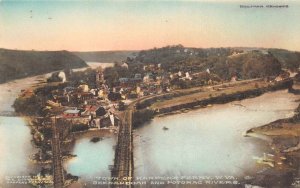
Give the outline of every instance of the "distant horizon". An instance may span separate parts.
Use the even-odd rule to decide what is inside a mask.
[[[154,47],[146,49],[132,49],[126,50],[128,49],[121,50],[123,49],[117,50],[84,50],[80,51],[74,50],[61,49],[55,50],[48,50],[30,49],[21,49],[13,48],[15,49],[10,48],[0,47],[0,49],[18,51],[27,51],[46,52],[64,51],[73,52],[127,52],[125,51],[130,52],[130,51],[137,52],[151,50],[156,48],[158,49],[170,46],[170,47],[174,47],[180,45],[181,45],[185,48],[189,48],[204,49],[229,48],[236,49],[240,48],[251,49],[251,48],[256,49],[273,49],[286,50],[292,52],[300,52],[300,50],[289,50],[291,49],[273,47],[271,48],[261,47],[235,46],[231,47],[229,46],[223,47],[225,46],[215,47],[199,47],[189,46],[185,46],[181,44],[175,44],[173,45],[169,45],[158,47]]]

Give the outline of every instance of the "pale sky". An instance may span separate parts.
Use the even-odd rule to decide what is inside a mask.
[[[85,0],[79,1],[48,1],[44,0],[36,1],[0,0],[0,48],[34,50],[62,50],[85,51],[120,50],[137,50],[179,44],[190,47],[259,47],[282,48],[300,51],[300,4],[295,1],[285,0],[278,1],[274,0],[224,0],[182,1],[128,1],[124,0],[116,1]],[[240,5],[269,5],[288,4],[289,8],[260,8],[241,9]]]

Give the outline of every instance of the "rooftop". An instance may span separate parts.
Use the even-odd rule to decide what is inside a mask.
[[[80,112],[80,110],[76,109],[71,109],[64,111],[64,113],[71,114],[76,114]]]

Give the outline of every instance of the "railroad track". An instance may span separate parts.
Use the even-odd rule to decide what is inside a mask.
[[[58,129],[57,131],[57,127],[56,118],[52,118],[52,128],[53,132],[52,141],[51,147],[52,145],[52,152],[53,156],[52,161],[53,174],[54,188],[63,188],[64,186],[64,172],[62,164],[61,150],[60,145],[60,135]]]
[[[119,128],[118,140],[115,153],[115,157],[114,166],[112,170],[112,177],[117,177],[119,182],[131,182],[131,179],[130,179],[133,175],[133,162],[132,149],[133,145],[132,140],[132,110],[131,108],[127,110],[126,109],[125,114],[123,120]],[[130,185],[126,187],[131,187]]]

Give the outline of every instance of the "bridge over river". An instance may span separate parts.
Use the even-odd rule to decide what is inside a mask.
[[[115,187],[134,187],[131,185],[133,178],[134,167],[133,152],[133,127],[132,122],[136,104],[143,100],[147,99],[152,98],[160,95],[155,95],[151,96],[146,96],[134,101],[130,104],[128,106],[122,117],[120,117],[121,123],[119,127],[119,131],[117,145],[115,151],[114,165],[113,166],[111,170],[111,176],[115,178]],[[119,185],[122,184],[125,183],[128,185]]]
[[[130,105],[124,114],[124,117],[119,128],[118,140],[116,148],[115,153],[114,165],[111,172],[112,176],[112,177],[116,177],[116,184],[121,182],[130,184],[131,180],[133,176],[133,144],[132,125],[132,121],[133,105]],[[127,187],[131,187],[129,184]]]
[[[58,127],[57,123],[56,118],[52,118],[52,128],[53,132],[52,141],[51,147],[52,145],[52,152],[53,156],[52,160],[53,179],[54,183],[54,188],[60,188],[64,187],[64,174],[62,162],[62,158],[60,144],[60,135],[57,125]]]
[[[114,187],[132,187],[133,175],[134,170],[133,151],[133,135],[132,131],[133,127],[132,123],[133,115],[135,108],[136,104],[144,100],[153,99],[153,98],[167,95],[169,94],[157,94],[159,95],[147,96],[139,99],[131,103],[124,112],[122,117],[120,116],[121,123],[119,127],[118,139],[117,144],[115,151],[114,165],[111,169],[111,175],[114,179]],[[252,80],[247,83],[241,82],[231,85],[228,90],[232,92],[234,91],[234,96],[230,93],[233,97],[230,98],[227,102],[241,99],[239,94],[245,92],[255,90],[259,90],[253,86],[256,82],[257,81],[261,83],[262,87],[261,92],[257,92],[261,94],[268,91],[272,91],[282,89],[290,88],[293,83],[289,80],[270,85],[262,81],[256,80]],[[62,188],[64,184],[64,174],[62,165],[59,134],[57,128],[55,121],[53,124],[53,137],[52,141],[53,163],[54,187]],[[207,90],[199,91],[195,89],[183,91],[173,91],[172,94],[178,93],[178,96],[185,97],[188,95],[195,93],[206,94],[206,95],[199,97],[198,101],[204,100],[209,93],[209,88],[203,88]],[[220,91],[216,90],[215,93],[220,95],[222,98],[224,90]],[[248,84],[252,86],[245,88],[245,84]],[[220,102],[217,99],[215,102],[216,103]],[[225,86],[222,84],[217,87]],[[246,94],[244,98],[248,97]],[[218,97],[220,96],[216,95]]]

